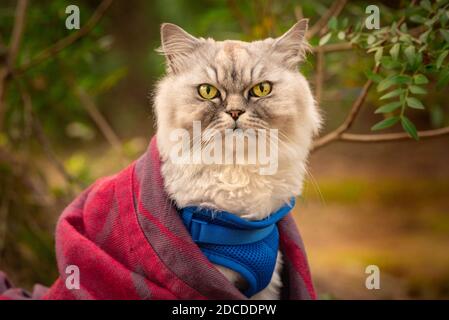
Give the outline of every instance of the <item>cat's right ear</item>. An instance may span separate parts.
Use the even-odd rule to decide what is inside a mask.
[[[201,41],[188,33],[180,27],[174,24],[168,23],[161,24],[161,47],[157,51],[161,53],[166,57],[167,71],[175,73],[179,72],[187,62],[186,59],[190,54],[198,48],[201,43]]]

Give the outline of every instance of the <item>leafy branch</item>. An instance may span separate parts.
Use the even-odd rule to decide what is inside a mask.
[[[314,51],[320,54],[324,52],[334,52],[334,50],[321,51],[327,47],[332,46],[344,50],[349,49],[353,46],[360,48],[369,54],[374,52],[374,60],[375,68],[367,73],[368,80],[363,87],[344,122],[336,129],[316,140],[314,144],[315,150],[331,142],[339,140],[344,141],[373,142],[401,140],[412,138],[416,140],[449,134],[449,127],[430,130],[418,131],[413,122],[405,115],[409,109],[422,110],[427,109],[419,96],[428,94],[426,87],[433,83],[429,79],[436,79],[436,87],[439,91],[449,83],[449,65],[446,59],[449,53],[449,35],[448,24],[449,18],[448,1],[442,0],[432,4],[428,0],[423,0],[416,7],[417,1],[413,1],[403,17],[389,26],[368,33],[364,28],[364,21],[355,27],[349,26],[347,20],[341,20],[339,29],[337,15],[330,18],[328,22],[329,31],[320,38],[319,45]],[[400,122],[405,133],[373,134],[355,134],[347,132],[350,128],[361,108],[372,85],[376,83],[376,92],[384,94],[378,99],[390,101],[376,109],[374,113],[383,115],[384,119],[374,125],[371,129],[377,131],[392,127]],[[333,37],[346,41],[341,43],[327,44]],[[408,21],[412,24],[421,24],[409,31],[407,25]],[[319,66],[323,64],[317,58],[317,73],[323,72]]]
[[[90,32],[98,23],[104,15],[111,4],[112,4],[113,0],[103,0],[88,21],[77,31],[62,39],[61,39],[52,45],[38,53],[34,58],[15,69],[12,71],[17,75],[18,75],[35,66],[56,55],[60,52],[80,39],[90,33]]]
[[[72,33],[68,36],[57,41],[46,49],[44,49],[31,59],[18,67],[15,67],[15,61],[19,53],[20,44],[25,27],[26,15],[28,4],[28,0],[19,0],[17,4],[13,29],[9,46],[6,51],[5,58],[0,60],[0,132],[2,128],[5,109],[5,93],[9,80],[13,80],[18,89],[20,98],[25,110],[30,114],[32,130],[43,151],[57,170],[70,185],[74,183],[81,185],[81,182],[67,172],[64,166],[58,159],[56,154],[51,147],[49,140],[46,136],[39,120],[34,112],[30,94],[19,77],[24,76],[27,71],[47,60],[53,58],[66,48],[70,46],[80,39],[88,35],[101,19],[114,0],[103,0],[89,19],[78,31]],[[112,142],[116,148],[119,143],[118,139],[106,121],[95,107],[92,101],[85,92],[80,89],[82,94],[79,97],[84,104],[86,100],[89,102],[89,113],[99,125],[102,132],[107,132],[108,141]],[[0,150],[5,148],[0,145]]]
[[[5,110],[5,106],[4,104],[7,81],[10,75],[18,53],[22,37],[23,32],[25,27],[25,17],[28,4],[28,0],[19,0],[16,7],[15,19],[10,42],[9,47],[6,51],[5,58],[0,60],[4,60],[4,64],[0,68],[0,133],[3,125],[3,121]]]

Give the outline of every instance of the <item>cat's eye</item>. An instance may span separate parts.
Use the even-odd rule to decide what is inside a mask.
[[[249,92],[251,96],[258,97],[262,97],[266,96],[270,93],[272,89],[272,84],[266,81],[258,84],[251,88]]]
[[[218,89],[215,87],[209,84],[201,84],[198,88],[198,92],[201,97],[205,99],[210,100],[215,98],[218,97],[219,93]]]

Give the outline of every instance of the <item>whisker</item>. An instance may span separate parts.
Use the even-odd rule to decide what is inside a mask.
[[[317,192],[320,198],[322,205],[326,205],[326,202],[319,186],[316,180],[311,172],[305,167],[305,171],[308,176],[310,177],[310,182],[311,180],[312,185]]]

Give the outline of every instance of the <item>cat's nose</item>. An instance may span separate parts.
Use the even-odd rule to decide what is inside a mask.
[[[240,115],[244,113],[246,111],[242,110],[228,110],[230,111],[226,111],[233,119],[235,122],[240,116]]]

